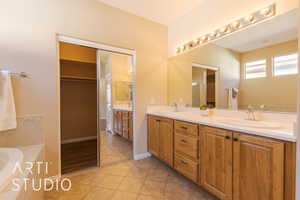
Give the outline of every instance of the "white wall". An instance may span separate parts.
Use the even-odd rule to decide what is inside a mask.
[[[281,14],[298,7],[298,0],[225,0],[213,0],[205,1],[203,0],[201,4],[182,17],[178,19],[175,23],[169,26],[168,39],[169,44],[168,45],[169,56],[175,55],[175,49],[180,46],[204,34],[214,30],[217,28],[220,28],[238,17],[242,17],[256,10],[264,7],[270,4],[275,2],[277,7],[277,14]]]

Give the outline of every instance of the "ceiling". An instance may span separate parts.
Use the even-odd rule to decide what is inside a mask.
[[[242,31],[232,34],[232,35],[214,42],[216,45],[226,48],[231,49],[238,52],[245,52],[264,47],[269,46],[288,41],[297,39],[298,31],[297,32],[298,27],[299,15],[298,9],[285,14],[278,16],[268,21],[261,23]]]
[[[182,16],[192,9],[198,6],[203,0],[97,0],[109,5],[123,10],[136,15],[143,17],[161,24],[168,25],[172,24],[176,19]]]

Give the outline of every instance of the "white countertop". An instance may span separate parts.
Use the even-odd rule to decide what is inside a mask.
[[[123,105],[119,104],[121,105],[113,105],[113,110],[126,111],[132,111],[132,107],[129,105],[123,104],[125,105],[121,104]]]
[[[288,141],[294,142],[296,141],[296,137],[293,132],[293,122],[288,123],[284,120],[272,121],[248,121],[243,118],[239,117],[227,117],[214,115],[213,117],[208,117],[203,115],[203,112],[184,111],[180,112],[173,112],[169,110],[168,111],[148,110],[147,113],[148,115],[152,115],[174,119],[198,124],[203,125],[235,131],[250,134],[267,137]],[[239,124],[239,121],[252,124],[258,123],[258,127],[244,126]],[[233,124],[230,122],[234,122]]]

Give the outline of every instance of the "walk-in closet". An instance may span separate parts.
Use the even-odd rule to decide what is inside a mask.
[[[98,132],[97,121],[97,68],[97,49],[60,42],[59,46],[60,58],[60,65],[61,117],[61,162],[62,174],[68,173],[92,167],[96,167],[98,164],[97,148],[98,144],[97,139]]]

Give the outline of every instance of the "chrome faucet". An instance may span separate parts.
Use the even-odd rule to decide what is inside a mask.
[[[175,101],[172,106],[174,106],[174,112],[178,112],[179,110],[178,109],[178,105]]]
[[[247,120],[257,121],[256,120],[255,113],[253,106],[249,105],[248,104],[247,115]]]

